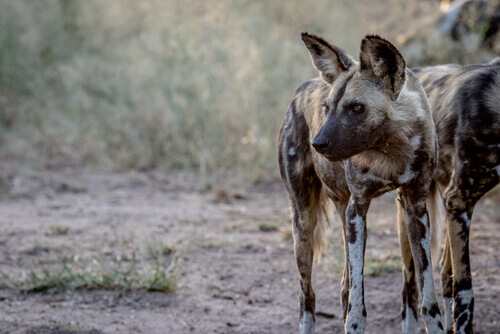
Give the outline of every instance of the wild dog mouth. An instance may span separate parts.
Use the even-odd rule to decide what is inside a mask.
[[[354,156],[368,149],[369,145],[363,145],[363,146],[359,148],[353,152],[349,152],[348,154],[331,154],[331,152],[318,150],[319,149],[315,149],[316,153],[328,160],[328,161],[333,162],[337,162],[349,159]]]
[[[339,162],[346,159],[347,158],[343,158],[336,155],[332,155],[325,152],[325,153],[320,152],[316,150],[316,153],[323,157],[324,158],[331,162]]]

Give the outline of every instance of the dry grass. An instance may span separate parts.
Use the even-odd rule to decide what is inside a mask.
[[[239,168],[254,181],[270,171],[275,172],[275,149],[278,130],[292,92],[302,82],[316,75],[299,37],[300,31],[307,30],[322,34],[356,55],[361,36],[366,32],[391,31],[390,38],[398,32],[393,23],[415,14],[418,8],[417,2],[383,1],[373,10],[346,0],[306,2],[294,0],[285,3],[261,1],[135,1],[69,1],[48,0],[43,2],[0,1],[0,134],[0,159],[10,158],[37,167],[55,167],[88,164],[115,169],[167,167],[196,168],[203,174],[218,170]],[[387,8],[394,12],[392,21],[388,20]]]
[[[180,270],[180,264],[181,258],[176,250],[170,246],[160,243],[149,244],[140,247],[131,243],[124,243],[122,254],[110,258],[103,255],[91,258],[80,258],[80,254],[74,254],[69,262],[67,257],[60,256],[52,261],[45,261],[41,263],[33,263],[30,269],[25,272],[22,277],[10,277],[4,274],[0,278],[0,287],[5,287],[17,290],[24,293],[49,291],[54,292],[69,289],[105,289],[109,290],[124,289],[144,289],[150,291],[171,292],[175,291]],[[132,252],[132,259],[125,254]]]

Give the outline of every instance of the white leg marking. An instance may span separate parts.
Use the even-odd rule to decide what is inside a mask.
[[[315,332],[315,328],[314,317],[311,312],[305,311],[300,321],[300,333],[303,334],[314,334]]]
[[[349,303],[352,305],[346,321],[346,330],[350,333],[364,333],[365,325],[365,318],[363,314],[364,307],[363,306],[363,289],[362,291],[363,283],[363,237],[364,230],[363,225],[364,221],[362,217],[358,215],[348,223],[354,225],[354,230],[356,234],[356,239],[354,243],[347,242],[349,253],[349,261],[351,268],[351,287],[349,299]]]
[[[402,323],[402,332],[406,334],[416,334],[418,331],[418,323],[413,311],[409,306],[406,306],[406,314],[405,318]]]
[[[462,220],[466,223],[467,228],[470,229],[471,221],[471,219],[469,219],[468,215],[465,211],[461,216]]]
[[[469,306],[473,299],[473,291],[470,289],[466,290],[463,290],[458,292],[455,298],[459,300],[462,305],[467,304]],[[456,333],[465,333],[465,327],[470,321],[471,313],[468,307],[467,308],[467,309],[460,314],[457,318],[457,319],[466,313],[467,319],[460,328],[456,328]],[[455,309],[457,307],[456,303],[455,305]]]
[[[444,298],[445,318],[445,328],[447,332],[452,330],[453,324],[453,312],[452,308],[453,302],[452,298]]]
[[[463,304],[470,304],[473,298],[473,291],[470,289],[466,289],[468,290],[463,290],[458,292],[457,295],[461,300]]]
[[[428,333],[442,333],[442,329],[440,329],[438,323],[442,326],[441,317],[439,314],[432,316],[429,314],[432,309],[437,303],[434,286],[432,267],[432,264],[430,260],[430,228],[428,218],[429,217],[425,216],[419,219],[426,228],[425,235],[421,240],[420,244],[428,261],[428,266],[422,273],[422,278],[423,286],[421,286],[422,300],[422,307],[427,309],[427,314],[423,314],[423,317]],[[417,276],[418,278],[418,271]]]

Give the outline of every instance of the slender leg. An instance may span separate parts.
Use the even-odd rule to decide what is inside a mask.
[[[356,199],[352,197],[346,211],[346,226],[347,254],[349,269],[349,286],[350,288],[347,318],[345,324],[345,331],[348,333],[364,333],[366,321],[366,310],[364,300],[364,286],[363,277],[364,257],[366,242],[366,215],[369,205],[369,200],[362,198]]]
[[[441,264],[441,281],[442,285],[444,306],[445,316],[445,323],[446,333],[453,334],[453,320],[452,305],[453,291],[452,268],[451,253],[450,242],[448,236],[447,237]]]
[[[316,222],[311,216],[310,212],[307,210],[301,212],[297,209],[293,207],[293,221],[294,243],[294,250],[300,278],[300,286],[301,290],[299,294],[300,320],[300,328],[301,334],[313,334],[315,323],[315,295],[311,283],[313,260],[314,236],[314,230]]]
[[[456,188],[450,190],[447,194],[447,209],[448,237],[450,241],[451,259],[453,271],[453,307],[454,329],[456,333],[472,333],[473,312],[474,308],[474,297],[472,287],[472,280],[470,268],[469,251],[469,234],[471,214],[468,213],[468,208],[472,214],[472,207],[466,208],[467,204],[463,200],[460,195],[460,191]]]
[[[430,254],[430,232],[429,219],[426,207],[426,192],[421,189],[417,189],[414,185],[402,189],[402,195],[406,212],[406,217],[407,233],[412,255],[422,298],[422,314],[426,327],[428,333],[442,333],[443,329],[440,311],[436,299],[434,287],[432,266]]]
[[[294,243],[294,250],[299,276],[300,291],[299,296],[299,309],[300,313],[299,324],[301,334],[315,334],[315,296],[311,281],[314,256],[314,246],[315,242],[314,231],[317,224],[318,215],[322,210],[321,195],[322,184],[316,175],[310,154],[310,146],[308,141],[296,142],[295,126],[302,128],[295,117],[294,104],[292,104],[288,121],[282,129],[280,135],[279,160],[280,173],[289,197],[292,209],[292,220]]]
[[[341,291],[340,295],[341,303],[343,311],[343,320],[345,325],[347,317],[348,308],[349,288],[349,270],[347,250],[346,231],[346,220],[345,216],[346,212],[346,207],[345,203],[335,202],[335,206],[338,214],[339,214],[341,220],[343,241],[344,243],[344,255],[345,262],[342,280],[341,285]]]
[[[414,264],[407,232],[405,210],[403,206],[403,199],[399,196],[397,201],[398,213],[398,230],[400,245],[403,261],[403,277],[402,300],[402,307],[401,311],[402,323],[402,332],[408,334],[414,334],[418,332],[418,315],[417,311],[418,301],[418,292]]]
[[[455,333],[466,334],[473,333],[473,325],[474,297],[472,287],[472,281],[469,254],[469,236],[471,220],[475,204],[488,191],[499,183],[499,176],[496,170],[488,170],[484,167],[482,173],[480,165],[472,167],[464,162],[453,176],[449,186],[445,193],[448,229],[448,237],[450,245],[453,276],[453,316]]]

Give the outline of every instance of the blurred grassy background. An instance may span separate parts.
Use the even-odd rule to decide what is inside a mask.
[[[237,169],[253,180],[276,171],[276,143],[278,131],[292,93],[300,83],[317,75],[298,34],[306,30],[322,35],[357,57],[360,40],[365,33],[379,33],[393,40],[424,16],[437,10],[437,1],[407,1],[385,0],[355,2],[347,0],[318,0],[313,3],[296,0],[283,2],[259,0],[255,1],[139,0],[87,1],[66,0],[23,1],[0,0],[0,161],[14,161],[33,168],[52,168],[87,165],[116,170],[145,169],[161,167],[196,169],[202,173]]]

